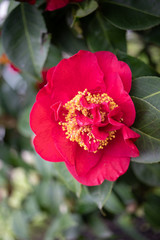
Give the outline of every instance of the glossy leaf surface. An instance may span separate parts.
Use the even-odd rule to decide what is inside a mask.
[[[39,75],[42,69],[44,63],[47,56],[49,45],[49,38],[45,35],[47,31],[45,25],[44,21],[39,11],[34,7],[28,4],[21,4],[14,9],[10,14],[5,23],[3,27],[2,38],[5,51],[11,61],[18,67],[23,71],[27,71],[31,74],[37,76]],[[18,25],[17,22],[17,18],[18,20]]]
[[[103,0],[102,3],[101,8],[103,13],[108,20],[114,25],[122,29],[126,29],[139,30],[147,29],[157,25],[160,23],[160,17],[158,17],[149,13],[145,12],[142,10],[138,8],[137,9],[130,6],[124,5],[113,1]]]

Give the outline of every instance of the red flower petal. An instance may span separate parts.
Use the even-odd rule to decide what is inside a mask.
[[[38,133],[52,128],[55,127],[51,119],[52,112],[50,108],[51,103],[51,99],[49,93],[48,95],[47,89],[48,88],[44,87],[38,92],[36,100],[37,98],[37,100],[33,107],[31,112],[30,115],[30,125],[34,133],[36,134]]]
[[[134,122],[136,113],[135,112],[135,108],[133,102],[130,97],[126,91],[124,91],[123,86],[121,79],[117,73],[109,73],[108,76],[108,81],[110,81],[110,83],[108,86],[107,90],[107,94],[114,99],[114,100],[118,105],[123,113],[123,123],[127,125],[127,126],[131,126]]]
[[[62,130],[62,129],[58,124],[58,122],[54,121],[53,116],[53,110],[51,109],[52,103],[50,92],[48,92],[48,88],[47,86],[42,89],[39,92],[36,99],[37,101],[34,105],[31,112],[30,117],[30,125],[33,131],[37,136],[35,138],[34,143],[36,151],[38,152],[40,156],[44,155],[43,156],[44,159],[50,161],[55,161],[54,159],[55,148],[58,153],[56,154],[61,156],[61,159],[66,160],[69,164],[74,163],[74,148],[72,150],[72,145],[74,146],[74,142],[73,144],[68,140],[66,138],[65,134]],[[61,146],[58,149],[57,146]],[[53,144],[53,148],[52,150],[52,146]],[[44,145],[43,143],[44,140]],[[63,141],[63,146],[62,144]]]
[[[61,102],[58,102],[54,104],[51,106],[51,108],[54,112],[55,121],[58,121],[59,120],[59,116],[62,115],[61,112],[62,106]]]
[[[84,96],[82,96],[80,100],[81,105],[89,110],[89,109],[93,109],[98,105],[96,104],[90,103],[90,104],[87,102]]]
[[[61,8],[67,5],[68,3],[73,2],[80,2],[84,0],[47,0],[47,5],[46,10],[51,11]]]
[[[55,146],[55,143],[52,137],[52,129],[57,126],[52,122],[50,118],[50,114],[48,110],[48,108],[45,108],[41,105],[37,103],[35,103],[32,109],[30,116],[30,125],[32,129],[37,135],[34,139],[33,144],[34,142],[35,149],[42,158],[48,161],[58,162],[60,161],[64,161],[64,160],[60,154],[58,152]]]
[[[93,153],[89,153],[79,148],[76,153],[77,158],[75,161],[75,167],[67,165],[67,167],[71,173],[77,180],[83,184],[90,186],[100,184],[106,179],[110,181],[114,181],[121,175],[125,173],[128,168],[130,160],[130,156],[137,157],[139,154],[138,150],[132,141],[135,141],[140,135],[130,129],[125,126],[121,133],[116,133],[116,138],[109,143],[105,149],[99,151],[95,154]]]
[[[55,143],[55,145],[59,153],[61,154],[65,161],[66,162],[71,165],[75,164],[75,158],[76,152],[78,145],[78,144],[67,139],[64,131],[62,131],[62,127],[58,125],[58,123],[57,122],[57,126],[53,129],[52,134],[53,139]]]
[[[124,140],[126,143],[132,150],[131,156],[134,157],[135,157],[139,156],[139,152],[136,146],[133,142],[135,142],[140,136],[140,135],[129,128],[125,126],[124,126],[122,130]]]
[[[88,172],[86,175],[82,176],[78,175],[76,169],[74,165],[72,166],[71,166],[67,164],[66,165],[71,174],[81,183],[85,185],[92,186],[102,184],[102,182],[106,179],[110,181],[115,181],[118,177],[126,172],[128,168],[130,162],[130,158],[128,157],[106,157],[108,158],[103,158],[99,163],[92,168]]]
[[[66,165],[68,169],[71,173],[77,180],[83,184],[92,186],[93,185],[97,185],[102,183],[106,179],[110,181],[114,181],[121,175],[125,173],[128,168],[131,156],[136,158],[139,154],[139,151],[133,143],[132,140],[135,141],[140,135],[130,129],[126,127],[122,131],[116,134],[116,138],[111,141],[104,149],[99,151],[95,154],[93,153],[89,153],[81,149],[76,152],[77,159],[75,161],[75,165],[71,166],[67,164]]]
[[[89,152],[78,146],[77,149],[75,157],[75,170],[77,175],[80,176],[85,176],[92,168],[98,164],[103,153],[102,151],[98,151],[96,154],[91,152]]]
[[[110,81],[107,81],[108,77],[108,74],[112,73],[117,72],[117,69],[119,69],[119,65],[117,57],[112,53],[111,52],[103,51],[98,51],[100,52],[95,52],[95,55],[97,59],[99,65],[101,69],[104,74],[104,78],[106,86],[108,87],[110,85]]]
[[[124,126],[124,127],[116,132],[115,137],[113,140],[109,141],[109,142],[106,148],[104,148],[104,157],[106,154],[106,158],[107,156],[114,157],[137,157],[139,156],[139,152],[137,148],[134,144],[133,142],[131,145],[131,142],[136,140],[139,136],[140,138],[139,134],[138,134],[127,127]]]
[[[123,83],[124,90],[128,92],[129,92],[131,87],[132,75],[129,66],[125,63],[121,61],[118,61],[117,57],[116,57],[113,53],[104,51],[100,51],[95,53],[96,56],[100,67],[105,76],[106,86],[110,85],[110,80],[111,79],[107,78],[109,73],[116,73],[120,76]]]
[[[130,158],[128,157],[112,157],[106,156],[104,155],[100,163],[94,168],[90,171],[87,177],[88,179],[89,177],[91,181],[93,177],[95,179],[97,183],[102,183],[105,179],[110,181],[114,181],[120,176],[125,173],[129,166],[130,160]]]
[[[131,88],[132,76],[132,75],[131,71],[129,67],[125,62],[119,61],[119,70],[118,72],[121,78],[121,79],[123,82],[124,87],[125,91],[129,93]]]
[[[116,127],[115,130],[121,128],[123,125],[123,123],[119,122],[120,120],[123,116],[122,112],[120,108],[121,107],[117,107],[111,111],[108,115],[108,120],[110,124]]]
[[[52,88],[53,87],[53,83],[52,78],[56,67],[54,67],[50,68],[47,72],[46,79],[48,83],[49,88]]]
[[[47,0],[47,5],[46,10],[51,11],[61,8],[65,6],[69,3],[69,0]]]
[[[123,123],[127,125],[127,126],[131,126],[134,123],[136,114],[135,108],[132,100],[129,95],[125,92],[122,92],[124,93],[120,96],[120,100],[118,102],[119,108],[120,106],[122,113],[123,111]]]
[[[36,136],[35,137],[33,142],[36,152],[44,159],[48,161],[55,162],[64,162],[64,158],[61,155],[57,150],[54,142],[50,135],[50,133],[46,134],[46,132],[42,132],[44,133],[40,133]]]
[[[89,91],[93,90],[91,89],[96,89],[100,91],[105,92],[105,85],[103,79],[103,74],[98,65],[97,60],[94,54],[90,52],[86,51],[80,51],[72,57],[68,59],[63,59],[57,66],[52,76],[52,79],[54,87],[54,100],[55,102],[62,101],[62,103],[64,103],[73,98],[78,92],[79,91],[83,91],[86,89]]]
[[[84,116],[85,115],[79,114],[76,116],[76,120],[79,126],[83,126],[88,125],[93,123],[93,120],[89,118]]]
[[[98,152],[99,156],[92,161],[91,161],[93,153],[89,153],[86,157],[84,151],[79,152],[78,154],[80,161],[76,160],[76,166],[70,166],[66,164],[67,168],[76,179],[83,184],[91,186],[100,184],[106,179],[110,181],[115,181],[118,177],[126,172],[128,168],[130,161],[130,156],[137,157],[139,154],[138,150],[131,140],[135,140],[140,136],[128,128],[123,128],[123,134],[116,134],[116,138],[110,142],[106,148]]]
[[[87,147],[88,148],[88,152],[93,152],[97,151],[97,150],[99,146],[99,142],[94,142],[94,141],[92,138],[91,141],[85,132],[83,136],[82,134],[81,137],[84,143]]]
[[[96,139],[105,140],[109,135],[108,131],[104,131],[105,128],[103,127],[99,127],[93,126],[92,129],[92,133]]]

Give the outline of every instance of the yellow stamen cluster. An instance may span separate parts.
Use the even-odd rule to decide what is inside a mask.
[[[87,108],[83,107],[81,103],[80,102],[81,98],[84,97],[87,103],[90,104],[97,104],[108,103],[109,109],[112,110],[118,106],[113,100],[113,99],[106,94],[107,93],[99,94],[101,93],[93,94],[92,94],[85,89],[83,92],[78,92],[78,94],[71,100],[67,102],[64,106],[64,107],[68,112],[65,117],[65,122],[59,122],[59,124],[63,126],[62,127],[63,131],[65,131],[66,136],[70,141],[75,142],[75,141],[82,147],[86,150],[89,150],[87,146],[85,145],[81,136],[85,134],[87,134],[89,140],[89,144],[93,143],[92,142],[92,140],[95,144],[97,142],[99,144],[98,149],[102,149],[107,145],[109,140],[111,140],[116,137],[115,136],[115,132],[117,131],[112,131],[108,132],[109,136],[104,140],[96,139],[92,133],[92,129],[91,124],[83,126],[79,126],[76,119],[77,115],[77,111],[78,111],[83,115],[88,118],[93,119],[93,116]],[[104,122],[106,118],[106,112],[105,112],[100,109],[101,122]]]

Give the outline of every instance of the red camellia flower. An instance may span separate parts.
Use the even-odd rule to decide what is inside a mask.
[[[47,5],[46,10],[51,11],[61,8],[65,6],[70,3],[75,2],[80,2],[84,0],[45,0],[47,1]],[[27,2],[31,4],[35,4],[36,0],[18,0],[22,2]]]
[[[47,74],[47,84],[41,89],[37,95],[36,102],[33,107],[30,116],[30,124],[32,129],[36,135],[33,143],[38,154],[47,161],[59,162],[64,161],[71,174],[81,183],[85,185],[96,185],[100,184],[106,179],[110,181],[114,181],[121,175],[125,173],[128,168],[131,157],[136,157],[140,154],[137,148],[133,143],[140,135],[129,128],[133,123],[135,119],[135,110],[134,105],[129,95],[132,77],[130,69],[126,63],[119,61],[113,53],[104,51],[93,53],[86,51],[81,51],[68,59],[63,59],[57,66],[50,69]]]

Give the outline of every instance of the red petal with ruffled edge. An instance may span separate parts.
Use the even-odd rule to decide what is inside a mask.
[[[54,86],[53,93],[54,94],[53,98],[54,102],[56,102],[61,101],[63,104],[70,100],[77,95],[78,91],[82,91],[82,92],[86,89],[89,91],[93,90],[91,89],[96,89],[102,92],[105,92],[106,88],[104,83],[103,76],[104,76],[98,64],[97,59],[94,54],[88,51],[85,51],[81,50],[76,54],[68,59],[63,59],[56,67],[52,76],[53,86]]]
[[[92,129],[92,133],[96,139],[103,140],[105,140],[109,135],[108,131],[105,131],[105,127],[99,127],[93,126]]]
[[[97,165],[90,169],[87,174],[82,176],[77,174],[77,171],[75,166],[73,164],[73,166],[66,164],[67,167],[71,174],[81,183],[85,185],[92,186],[102,184],[103,181],[105,180],[114,181],[120,176],[124,174],[127,170],[129,166],[130,160],[130,158],[128,157],[107,157],[109,158],[105,159],[104,158],[99,161]]]
[[[120,77],[123,83],[124,90],[129,93],[131,87],[132,77],[131,71],[128,65],[125,63],[121,61],[118,61],[117,57],[112,53],[110,52],[104,51],[100,51],[95,53],[96,56],[100,67],[105,76],[106,86],[110,85],[109,77],[107,80],[107,78],[109,73],[117,73]]]
[[[107,90],[106,90],[108,95],[113,98],[113,100],[117,103],[121,110],[123,114],[123,123],[127,125],[127,126],[131,126],[134,123],[136,114],[135,109],[133,102],[131,98],[126,91],[124,91],[123,85],[121,79],[117,73],[108,73],[108,77],[107,78],[110,83],[107,88]]]
[[[109,96],[113,98],[116,103],[120,106],[123,113],[124,124],[128,126],[130,126],[134,123],[135,119],[135,108],[130,96],[126,93],[129,92],[131,87],[132,75],[130,70],[127,64],[121,61],[118,61],[117,57],[112,53],[110,52],[106,52],[102,51],[100,52],[96,52],[95,54],[97,58],[99,65],[103,72],[105,77],[104,78],[106,85],[106,91]]]
[[[91,160],[95,153],[88,153],[82,150],[78,153],[78,158],[75,159],[75,166],[71,166],[67,164],[66,165],[68,169],[71,173],[77,180],[83,184],[91,186],[100,184],[106,179],[110,181],[115,181],[118,177],[126,172],[128,168],[130,161],[130,157],[135,157],[139,156],[139,152],[135,145],[131,142],[134,141],[140,136],[130,129],[125,126],[123,130],[116,134],[116,138],[109,142],[105,149],[98,151],[98,158],[91,162]]]
[[[104,152],[104,156],[117,157],[138,157],[139,155],[139,151],[132,141],[136,141],[135,140],[141,136],[127,127],[125,125],[124,127],[116,132],[115,137],[115,138],[110,141],[109,142],[106,148],[103,149]],[[131,144],[130,144],[131,142],[133,143]]]

